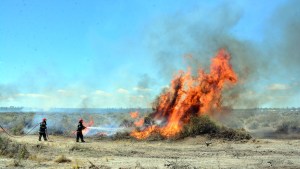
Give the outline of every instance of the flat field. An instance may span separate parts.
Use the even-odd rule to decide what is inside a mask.
[[[31,135],[20,138],[13,138],[12,141],[26,146],[30,154],[29,159],[16,161],[16,159],[3,157],[0,158],[0,168],[51,168],[55,169],[60,168],[300,168],[300,140],[258,139],[254,139],[247,141],[238,141],[238,142],[219,140],[208,140],[204,137],[187,138],[179,141],[138,141],[130,139],[124,140],[103,140],[90,138],[86,138],[87,143],[76,143],[74,138],[59,136],[49,136],[50,140],[47,142],[39,142],[36,136]],[[63,155],[72,161],[61,163],[54,161]],[[211,143],[208,147],[206,143]]]
[[[2,152],[0,156],[0,168],[51,168],[55,169],[62,168],[88,168],[93,169],[102,168],[171,168],[175,169],[184,168],[293,168],[300,168],[300,112],[287,110],[265,111],[244,110],[233,112],[225,118],[220,123],[231,128],[243,128],[253,136],[251,140],[231,141],[220,139],[211,139],[205,136],[190,137],[180,140],[140,141],[133,139],[124,138],[115,140],[111,138],[102,138],[95,132],[91,131],[89,137],[86,137],[86,143],[76,143],[74,137],[69,137],[76,128],[78,118],[82,117],[87,121],[93,119],[95,127],[104,127],[118,128],[123,124],[124,120],[128,122],[131,120],[129,113],[83,114],[74,113],[72,114],[50,113],[39,114],[35,113],[1,113],[0,123],[9,132],[14,135],[24,136],[19,138],[13,138],[8,136],[2,131],[0,131],[0,138],[9,138],[9,149],[5,147],[3,143],[0,144],[0,148],[9,152],[13,152],[13,157]],[[49,135],[49,142],[38,141],[37,129],[32,131],[32,135],[23,135],[44,117],[47,117],[48,121]],[[14,151],[16,147],[26,147],[28,157],[24,158],[18,157],[24,155],[24,151]],[[118,130],[110,132],[112,134]]]

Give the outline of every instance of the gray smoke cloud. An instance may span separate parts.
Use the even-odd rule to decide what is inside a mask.
[[[145,106],[150,107],[150,105],[149,103],[151,103],[153,99],[153,89],[156,84],[155,79],[153,79],[150,75],[146,74],[141,74],[143,75],[140,75],[139,79],[137,82],[136,86],[133,88],[134,94],[135,95],[140,98],[136,99],[137,98],[131,98],[132,103],[133,102],[136,102],[141,105],[145,103],[145,102],[149,104]],[[142,99],[144,103],[141,102]],[[139,103],[140,101],[141,103],[141,104]]]
[[[153,79],[147,74],[143,74],[142,76],[141,74],[140,80],[138,82],[137,87],[143,89],[147,89],[151,88],[152,84],[155,83],[154,79]]]
[[[263,37],[263,43],[254,42],[249,40],[245,40],[238,37],[233,33],[237,25],[243,18],[244,14],[242,9],[225,0],[222,5],[210,9],[204,8],[200,6],[196,7],[194,11],[187,13],[178,13],[173,16],[164,18],[163,21],[155,25],[155,29],[149,38],[149,47],[155,56],[155,60],[159,67],[159,74],[169,81],[179,69],[186,69],[186,65],[190,66],[195,71],[201,68],[207,69],[211,58],[219,48],[225,48],[231,53],[233,66],[239,77],[239,83],[234,89],[224,93],[224,103],[227,105],[246,108],[259,106],[269,102],[274,105],[290,100],[281,95],[285,92],[292,95],[294,91],[278,91],[274,94],[274,90],[265,89],[262,91],[257,90],[257,85],[262,81],[267,81],[280,74],[282,77],[291,76],[296,80],[299,76],[300,67],[298,66],[300,53],[298,45],[300,40],[299,23],[300,1],[291,1],[275,10],[271,18],[265,21],[265,37]],[[276,99],[269,98],[276,95]],[[286,70],[290,68],[287,72],[281,70]],[[295,84],[292,89],[295,90]]]
[[[294,0],[295,1],[290,1],[279,8],[275,13],[270,20],[270,24],[268,25],[266,33],[267,33],[266,42],[274,42],[274,44],[270,44],[270,54],[273,54],[274,59],[278,59],[277,66],[281,67],[288,72],[292,74],[289,75],[299,78],[300,69],[299,65],[300,61],[300,50],[299,46],[300,40],[300,21],[299,19],[300,15],[300,11],[299,4],[300,6],[300,1]]]

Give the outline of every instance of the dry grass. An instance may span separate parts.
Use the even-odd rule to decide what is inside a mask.
[[[118,132],[114,135],[113,135],[112,139],[115,140],[132,139],[131,138],[133,137],[131,137],[129,132]]]
[[[11,168],[12,167],[13,168],[24,167],[21,163],[21,161],[19,160],[14,159],[14,160],[7,165],[7,167]]]
[[[39,164],[43,162],[45,162],[49,161],[49,159],[39,154],[33,154],[35,155],[30,155],[28,159],[32,161],[35,161]]]
[[[176,160],[170,161],[165,161],[167,162],[163,165],[166,167],[172,169],[188,169],[192,168],[190,165],[184,162],[180,161],[177,159]]]
[[[80,160],[76,159],[75,159],[72,165],[72,169],[78,169],[82,168],[80,167],[82,164],[82,162]]]
[[[102,165],[98,166],[91,162],[92,161],[87,161],[90,163],[89,169],[110,169],[112,168],[104,165]]]
[[[2,155],[11,158],[23,159],[27,159],[30,155],[29,151],[27,149],[26,145],[22,145],[17,143],[12,142],[10,139],[3,137],[0,136],[0,155]]]
[[[57,157],[54,161],[54,162],[59,163],[68,163],[72,161],[69,159],[64,155],[61,155]]]

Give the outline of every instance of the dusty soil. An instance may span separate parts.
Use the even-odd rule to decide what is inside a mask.
[[[46,142],[41,142],[37,141],[37,136],[26,136],[22,138],[14,138],[13,141],[26,145],[31,155],[29,159],[20,161],[17,167],[12,165],[14,160],[10,158],[0,157],[0,168],[51,168],[55,169],[62,168],[106,168],[300,168],[300,140],[295,140],[253,139],[246,142],[242,141],[237,142],[218,140],[208,140],[203,137],[189,138],[178,141],[146,141],[124,140],[113,141],[111,140],[99,140],[90,138],[86,138],[87,143],[75,143],[74,138],[68,138],[60,136],[50,136],[50,141]],[[63,155],[73,161],[64,163],[59,163],[55,162],[56,157]],[[210,146],[205,145],[207,141],[211,142]]]

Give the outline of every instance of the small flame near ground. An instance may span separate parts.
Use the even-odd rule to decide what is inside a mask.
[[[151,115],[155,121],[161,121],[161,125],[152,125],[145,127],[141,131],[135,130],[131,132],[131,136],[132,136],[138,139],[144,139],[148,137],[153,133],[160,133],[163,137],[168,138],[172,137],[179,133],[192,116],[199,116],[205,114],[210,116],[221,111],[222,107],[222,92],[226,83],[226,87],[230,87],[238,82],[237,74],[234,72],[230,63],[231,56],[225,49],[221,49],[217,52],[216,56],[211,59],[210,72],[206,73],[203,69],[199,69],[197,77],[192,76],[190,69],[186,72],[180,71],[171,82],[170,88],[160,95],[155,105],[154,111]],[[134,123],[138,127],[143,126],[144,121],[139,120]],[[138,119],[138,112],[129,113],[134,119]]]
[[[94,125],[94,121],[92,116],[90,116],[90,120],[87,122],[83,121],[83,124],[86,128],[82,131],[83,135],[86,135],[89,131],[90,130],[89,127],[92,127]]]
[[[130,114],[131,118],[135,119],[134,125],[137,127],[142,127],[144,124],[144,118],[139,117],[139,113],[136,111],[134,112],[130,112]]]
[[[89,126],[90,127],[92,127],[94,124],[94,120],[92,116],[88,117],[90,118],[88,122],[87,123],[84,119],[83,121],[82,125],[83,123],[83,126],[87,127],[83,130],[82,131],[83,135],[89,134],[88,133],[90,130]],[[72,131],[73,134],[76,134],[76,131]]]
[[[130,112],[130,114],[131,118],[135,119],[136,118],[140,115],[139,114],[138,112]]]

